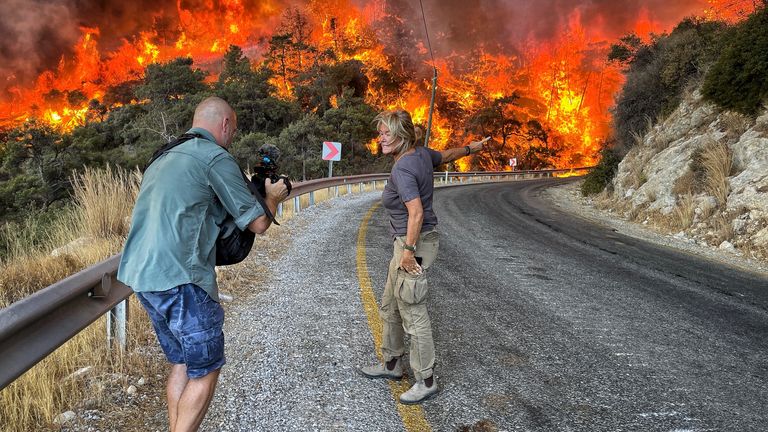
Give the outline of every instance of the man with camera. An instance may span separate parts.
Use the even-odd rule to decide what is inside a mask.
[[[227,102],[217,97],[210,97],[201,102],[195,110],[192,128],[187,134],[193,138],[157,154],[145,172],[133,212],[131,226],[118,271],[118,279],[133,289],[151,319],[159,342],[168,360],[172,365],[166,388],[170,428],[171,432],[194,431],[198,429],[210,405],[221,368],[224,364],[223,310],[219,302],[215,270],[217,237],[223,220],[230,214],[239,229],[261,234],[267,230],[278,205],[288,196],[285,181],[265,182],[264,208],[251,193],[235,160],[227,151],[237,127],[237,117]]]

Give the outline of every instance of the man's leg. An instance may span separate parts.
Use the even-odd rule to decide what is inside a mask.
[[[168,410],[169,423],[171,432],[175,432],[175,427],[177,419],[178,405],[186,386],[189,381],[186,365],[182,364],[173,364],[168,379],[166,391]]]
[[[218,369],[200,378],[189,379],[178,402],[177,415],[175,422],[171,422],[171,432],[190,432],[197,431],[205,416],[212,400],[218,380],[220,369]],[[169,402],[169,411],[170,409],[170,400]]]

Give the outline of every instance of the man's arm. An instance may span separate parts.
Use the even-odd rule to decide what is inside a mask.
[[[461,158],[478,152],[482,150],[484,143],[490,139],[490,136],[480,141],[472,142],[467,146],[463,147],[455,148],[448,149],[441,152],[442,158],[441,164],[451,162]]]
[[[268,208],[270,214],[275,215],[278,205],[288,196],[287,188],[283,180],[281,180],[276,183],[271,183],[271,181],[265,181],[265,191],[267,196],[265,197],[264,201]],[[257,234],[262,234],[268,229],[272,222],[272,220],[265,213],[254,220],[248,225],[248,229]]]

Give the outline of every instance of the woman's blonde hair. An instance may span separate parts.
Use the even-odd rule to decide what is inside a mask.
[[[380,113],[374,118],[373,122],[376,127],[383,123],[388,128],[393,136],[401,139],[401,143],[395,148],[395,155],[399,155],[415,147],[424,145],[423,140],[423,129],[419,126],[414,126],[411,116],[408,112],[402,109],[396,109],[389,111],[384,111]]]

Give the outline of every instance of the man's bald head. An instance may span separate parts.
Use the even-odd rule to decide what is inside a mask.
[[[213,96],[205,99],[196,108],[193,120],[193,127],[198,127],[209,131],[214,137],[219,145],[226,148],[230,145],[237,126],[236,114],[229,104],[224,100],[218,97]]]

